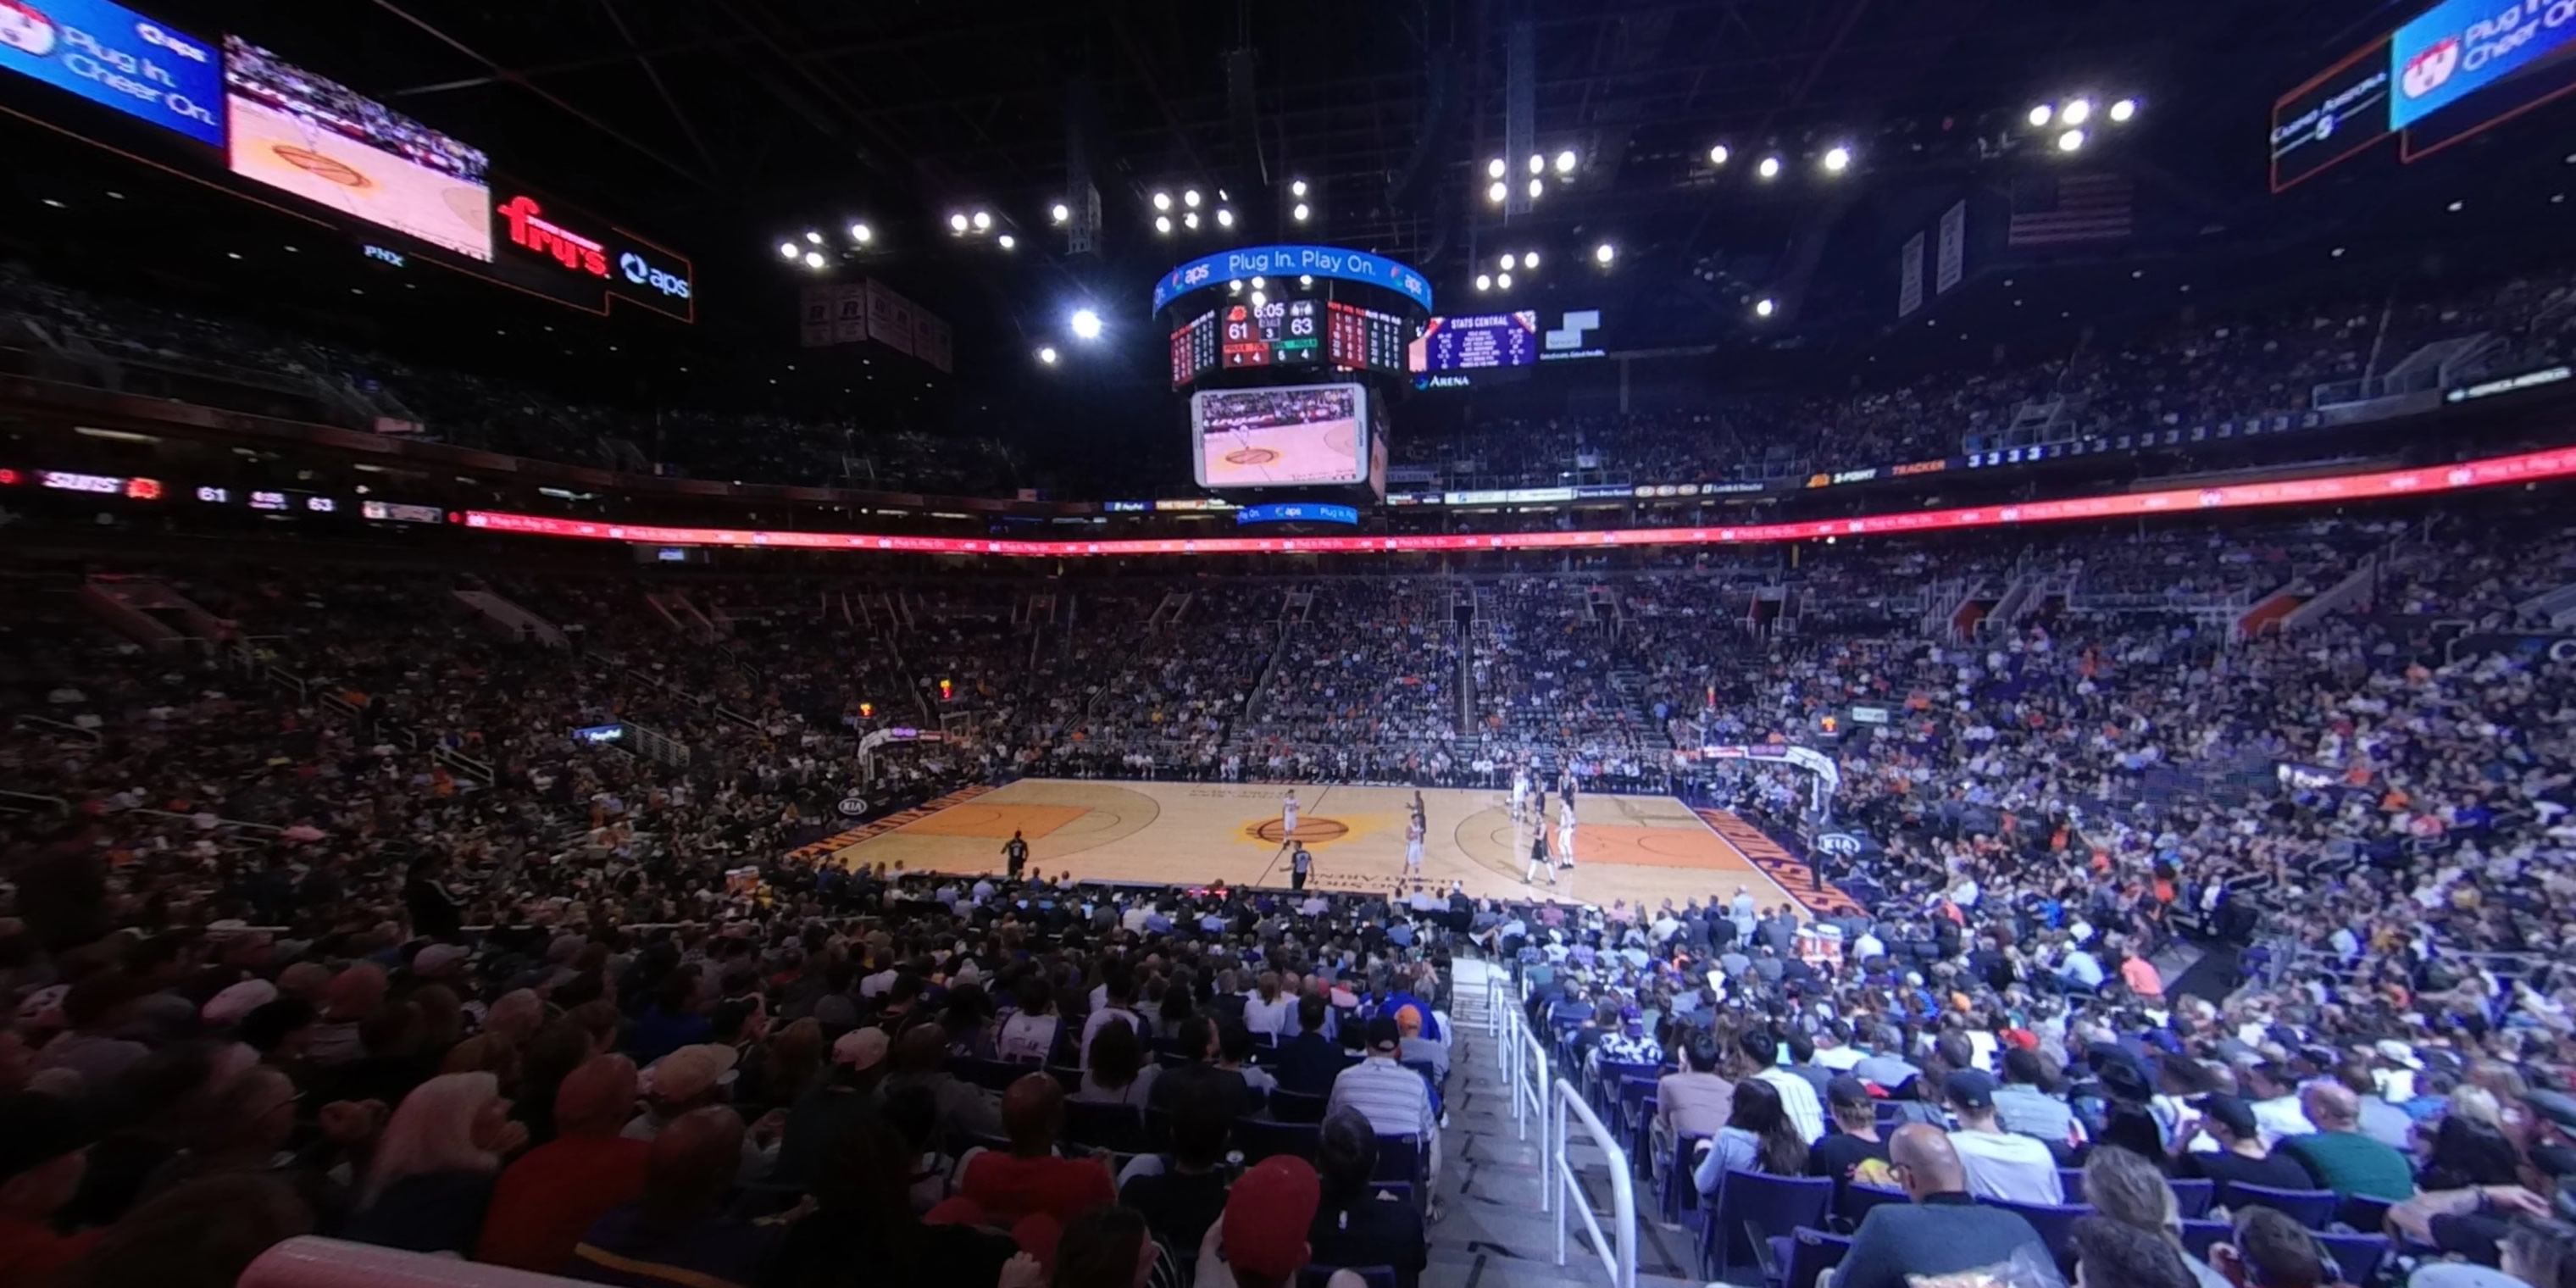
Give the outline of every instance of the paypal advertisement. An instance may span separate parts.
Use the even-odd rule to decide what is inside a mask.
[[[221,54],[216,47],[107,0],[0,0],[0,67],[40,80],[219,148],[225,140]]]
[[[2391,100],[2391,127],[2399,129],[2569,48],[2570,35],[2576,35],[2576,0],[2446,0],[2398,29],[2392,41],[2391,72],[2397,89]]]

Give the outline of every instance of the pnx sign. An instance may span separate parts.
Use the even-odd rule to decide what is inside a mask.
[[[519,253],[496,256],[494,265],[509,281],[573,306],[604,314],[613,298],[688,321],[694,321],[694,269],[686,258],[608,224],[597,224],[523,191],[503,194],[495,204],[496,246],[505,245]]]

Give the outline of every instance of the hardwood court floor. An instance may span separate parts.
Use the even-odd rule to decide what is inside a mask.
[[[889,819],[826,843],[831,860],[850,865],[896,863],[911,871],[1000,872],[1003,846],[1016,829],[1029,841],[1032,868],[1089,879],[1287,886],[1280,808],[1289,788],[1273,785],[1029,779],[959,798],[904,821]],[[1766,907],[1789,900],[1786,892],[1737,847],[1670,796],[1579,796],[1575,870],[1558,872],[1558,898],[1596,904],[1730,896],[1743,885]],[[1409,788],[1303,785],[1295,789],[1302,809],[1298,832],[1315,856],[1314,886],[1330,890],[1387,890],[1402,877]],[[1522,895],[1530,825],[1511,822],[1506,792],[1427,788],[1424,881],[1444,890],[1454,879],[1476,897]]]

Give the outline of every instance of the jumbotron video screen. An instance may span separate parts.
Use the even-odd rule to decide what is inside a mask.
[[[1196,440],[1195,477],[1200,486],[1208,488],[1351,485],[1369,478],[1369,394],[1356,382],[1294,386],[1200,391],[1192,397],[1192,424]]]

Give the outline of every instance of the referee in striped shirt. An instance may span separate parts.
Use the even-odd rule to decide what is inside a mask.
[[[1394,1017],[1381,1015],[1369,1020],[1366,1028],[1367,1058],[1337,1075],[1328,1102],[1329,1112],[1351,1107],[1367,1119],[1377,1136],[1415,1136],[1427,1167],[1425,1183],[1430,1193],[1436,1194],[1440,1170],[1439,1129],[1428,1086],[1421,1074],[1400,1064],[1401,1032]],[[1426,1215],[1436,1220],[1440,1212],[1435,1198]]]

